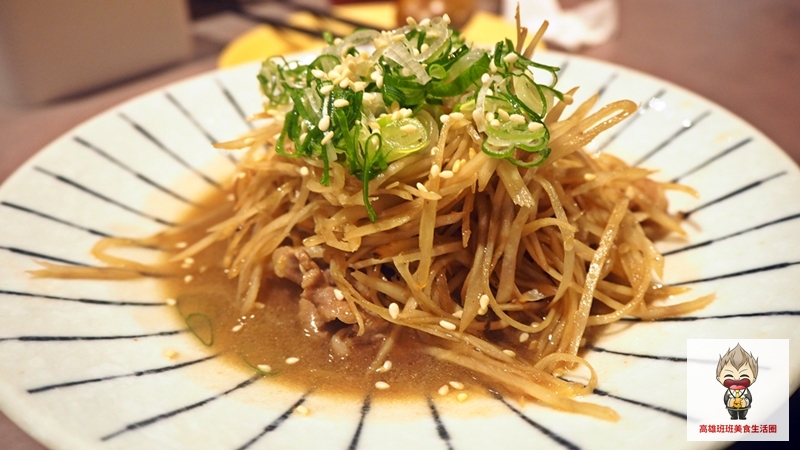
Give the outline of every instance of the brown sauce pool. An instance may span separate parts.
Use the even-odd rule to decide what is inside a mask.
[[[323,337],[308,334],[297,319],[300,287],[284,279],[270,278],[263,280],[258,300],[264,306],[242,315],[236,297],[237,279],[229,280],[221,265],[225,244],[218,244],[195,256],[192,268],[187,271],[193,278],[187,283],[183,277],[165,280],[166,295],[177,300],[177,311],[200,341],[207,345],[211,353],[219,353],[225,362],[246,371],[257,373],[259,365],[268,365],[271,371],[263,376],[292,389],[361,399],[369,392],[383,397],[405,399],[411,396],[434,396],[442,386],[454,381],[464,384],[470,395],[487,392],[470,372],[457,366],[439,361],[423,352],[423,346],[414,330],[404,330],[389,355],[392,366],[388,371],[368,371],[380,346],[380,339],[371,344],[351,347],[349,356],[342,358],[335,356],[330,348],[330,335]],[[192,243],[204,234],[182,236],[181,240]],[[389,389],[376,389],[375,384],[380,381],[388,383]],[[215,199],[205,204],[218,204],[225,200]],[[286,362],[290,357],[298,360],[292,364]],[[450,388],[453,397],[460,391]]]

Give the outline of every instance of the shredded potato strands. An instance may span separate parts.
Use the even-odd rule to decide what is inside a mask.
[[[324,158],[309,154],[284,156],[274,150],[285,139],[286,107],[271,106],[268,124],[234,141],[215,145],[221,149],[248,148],[227,190],[235,199],[205,218],[137,242],[103,239],[92,254],[110,267],[106,269],[61,267],[45,262],[37,276],[128,278],[142,273],[178,276],[179,262],[222,240],[228,248],[221,265],[239,284],[238,301],[243,312],[250,310],[273,271],[272,254],[280,245],[304,246],[310,255],[328,266],[333,281],[350,307],[359,334],[364,332],[365,315],[377,316],[395,325],[375,357],[372,367],[381,367],[403,332],[424,335],[428,354],[480,374],[493,387],[561,409],[613,421],[619,417],[612,409],[572,399],[592,392],[598,381],[594,370],[578,354],[590,328],[628,317],[651,319],[682,314],[705,307],[714,297],[708,296],[674,306],[657,306],[652,303],[683,291],[656,284],[663,271],[663,260],[652,241],[671,232],[682,234],[678,218],[667,213],[666,189],[688,191],[685,187],[651,181],[648,170],[630,167],[609,154],[588,155],[581,148],[596,136],[637,110],[631,101],[617,101],[591,112],[598,98],[592,97],[562,118],[575,90],[566,92],[539,120],[550,135],[544,145],[550,155],[533,166],[517,145],[537,145],[534,141],[510,139],[511,152],[502,157],[490,154],[499,148],[486,149],[488,103],[433,124],[435,141],[398,159],[386,160],[384,169],[366,178],[350,171],[329,145]],[[187,230],[207,229],[206,237],[187,246],[162,265],[148,266],[108,255],[107,249],[121,245],[173,246]],[[544,30],[544,25],[525,48],[526,29],[521,28],[515,51],[529,59]],[[588,368],[591,377],[587,385],[560,378],[578,367]],[[388,59],[408,59],[408,51],[389,43]],[[427,73],[414,65],[409,80]],[[370,203],[376,214],[372,221],[365,203]],[[392,302],[400,306],[398,314],[390,312]],[[285,151],[289,151],[294,142],[285,140]]]

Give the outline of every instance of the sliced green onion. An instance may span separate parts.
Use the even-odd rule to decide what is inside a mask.
[[[429,136],[426,128],[418,119],[411,117],[392,121],[390,116],[386,116],[389,120],[379,120],[378,123],[381,127],[381,134],[386,154],[386,160],[389,162],[399,159],[409,154],[417,151],[425,147],[428,143]]]
[[[555,89],[558,68],[537,63],[517,53],[510,39],[498,42],[490,52],[462,43],[458,32],[449,28],[442,19],[436,17],[423,25],[406,26],[383,34],[374,30],[360,29],[340,40],[325,36],[328,47],[308,65],[275,57],[265,60],[257,77],[268,108],[286,110],[283,127],[275,145],[276,154],[292,157],[317,158],[323,167],[319,182],[330,186],[333,164],[342,164],[350,174],[362,181],[364,203],[370,221],[378,220],[370,202],[369,183],[393,161],[433,146],[439,131],[438,117],[457,110],[471,116],[479,133],[485,133],[481,149],[492,157],[506,159],[522,168],[542,164],[548,154],[549,133],[542,120],[556,99],[563,100],[563,94]],[[536,69],[552,73],[552,81],[539,84],[528,72]],[[413,112],[400,118],[390,113],[394,103]],[[365,54],[362,49],[372,42],[375,50]],[[539,123],[541,127],[532,131],[527,128],[530,123]],[[520,114],[525,120],[515,116],[511,121],[505,114]],[[488,112],[496,115],[494,120],[486,120]]]
[[[195,336],[202,343],[206,346],[212,346],[214,342],[214,334],[211,320],[207,315],[200,313],[192,313],[185,317],[185,321],[189,329]]]

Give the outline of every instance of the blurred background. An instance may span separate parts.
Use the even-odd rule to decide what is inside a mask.
[[[132,97],[203,72],[279,54],[309,50],[322,45],[321,30],[343,35],[358,26],[391,27],[408,16],[419,18],[447,13],[470,40],[490,43],[512,34],[514,0],[398,0],[394,1],[320,0],[0,0],[0,184],[37,151],[76,125]],[[787,152],[796,162],[800,161],[800,91],[796,86],[800,69],[800,2],[793,0],[520,0],[524,24],[535,30],[543,18],[551,21],[547,44],[552,49],[588,56],[629,67],[681,85],[723,106],[755,126]],[[0,450],[39,450],[43,448],[0,413]],[[795,394],[790,413],[800,418]],[[751,448],[738,444],[733,448]]]

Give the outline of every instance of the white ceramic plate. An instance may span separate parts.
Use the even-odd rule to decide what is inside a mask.
[[[97,265],[88,252],[100,236],[144,236],[163,229],[193,208],[192,204],[233,170],[232,162],[211,147],[211,142],[232,138],[249,129],[242,117],[261,109],[253,65],[211,73],[169,86],[126,103],[79,126],[39,153],[2,186],[0,197],[0,403],[4,412],[45,445],[60,449],[153,448],[332,448],[351,449],[456,448],[577,448],[708,447],[707,443],[686,442],[686,338],[789,338],[794,346],[800,342],[800,320],[795,287],[800,274],[800,239],[796,232],[800,217],[800,174],[794,163],[762,134],[720,107],[667,82],[607,63],[546,52],[541,61],[565,66],[560,87],[580,86],[578,101],[601,91],[600,103],[626,97],[642,104],[641,112],[592,144],[629,162],[659,169],[657,179],[677,179],[698,189],[702,198],[674,197],[673,208],[690,211],[689,240],[664,242],[660,248],[668,253],[665,283],[691,285],[695,294],[718,293],[716,302],[686,319],[648,323],[626,322],[601,339],[585,356],[599,372],[599,391],[588,400],[615,408],[623,418],[616,424],[492,397],[460,403],[436,397],[427,402],[338,401],[289,389],[221,363],[191,336],[164,303],[157,279],[106,282],[31,279],[25,272],[35,268],[34,258],[78,265]],[[790,360],[792,392],[800,381],[800,357]],[[312,412],[306,418],[291,412],[301,402]],[[162,356],[170,348],[181,355],[174,361]]]

